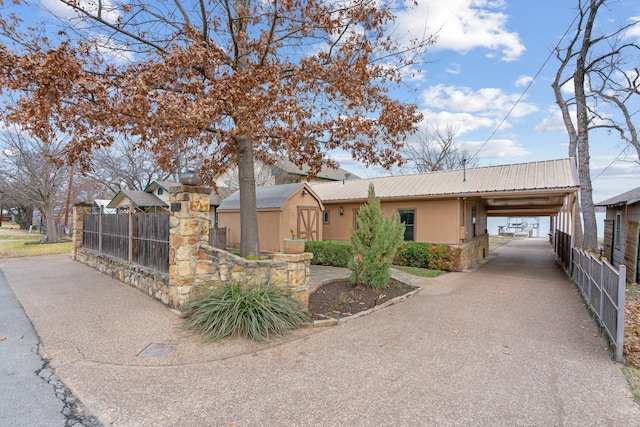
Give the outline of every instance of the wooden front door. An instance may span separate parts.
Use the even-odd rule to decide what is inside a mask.
[[[319,241],[320,214],[320,208],[318,207],[298,206],[297,223],[297,237],[310,241]]]

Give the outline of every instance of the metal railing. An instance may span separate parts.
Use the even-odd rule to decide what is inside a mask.
[[[574,248],[572,252],[572,278],[579,288],[589,307],[592,311],[614,350],[614,357],[617,362],[623,362],[624,328],[625,296],[626,267],[621,264],[618,270],[605,260],[599,260],[594,254]]]

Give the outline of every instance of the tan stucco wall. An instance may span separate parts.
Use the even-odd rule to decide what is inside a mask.
[[[267,252],[281,252],[283,249],[283,239],[291,237],[291,229],[296,235],[298,230],[298,221],[297,217],[298,207],[320,207],[320,202],[310,194],[302,195],[302,188],[298,192],[292,195],[287,201],[281,210],[258,210],[259,243],[260,251]],[[240,238],[240,216],[239,211],[218,211],[218,217],[219,227],[227,227],[228,240],[230,247],[235,247],[239,246]],[[319,240],[322,240],[322,213],[320,212],[318,217],[319,225]]]
[[[415,226],[415,241],[434,243],[459,244],[464,233],[460,228],[464,224],[461,212],[462,202],[457,199],[447,199],[449,200],[407,201],[392,202],[382,201],[381,208],[387,216],[399,211],[412,209],[416,211]],[[350,239],[350,229],[355,223],[355,213],[362,204],[354,203],[333,204],[325,203],[325,210],[329,212],[329,223],[323,226],[323,240],[340,240],[345,241]],[[486,212],[483,207],[477,207],[478,218],[482,217],[481,221],[476,226],[483,228],[476,234],[482,234],[486,228]],[[471,223],[471,204],[465,207],[468,211],[467,217],[468,227]],[[339,214],[340,207],[344,209],[344,215]]]

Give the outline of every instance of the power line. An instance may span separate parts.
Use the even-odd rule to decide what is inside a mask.
[[[477,157],[479,153],[494,136],[517,106],[523,98],[534,82],[537,79],[544,68],[550,60],[554,53],[559,47],[569,32],[580,15],[578,12],[570,24],[561,38],[556,45],[550,52],[543,64],[539,68],[534,76],[524,89],[521,94],[510,109],[485,141],[475,153],[473,157]]]

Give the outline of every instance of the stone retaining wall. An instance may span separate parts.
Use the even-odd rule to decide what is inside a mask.
[[[307,308],[309,297],[309,285],[311,253],[294,254],[273,254],[272,259],[255,261],[242,258],[208,244],[210,187],[179,185],[169,190],[170,196],[169,271],[166,275],[105,254],[82,248],[82,215],[91,211],[86,205],[75,205],[74,210],[74,224],[78,225],[74,230],[73,259],[83,263],[141,290],[171,308],[178,309],[189,299],[195,289],[199,287],[211,287],[228,280],[235,280],[250,284],[269,281],[275,284],[288,287],[294,296]]]
[[[313,255],[309,253],[295,254],[273,254],[272,259],[262,260],[248,260],[209,245],[202,245],[199,249],[194,281],[194,288],[211,287],[222,281],[233,280],[249,284],[253,284],[269,282],[286,287],[290,290],[292,295],[300,301],[304,306],[308,306],[309,292],[310,261]]]
[[[134,264],[130,264],[124,260],[83,248],[78,248],[75,252],[75,260],[87,265],[107,275],[142,291],[148,295],[166,305],[169,305],[169,284],[168,275],[157,272]]]
[[[450,245],[453,247],[461,248],[462,250],[459,266],[459,270],[463,270],[471,267],[481,261],[487,256],[489,255],[489,234],[483,234],[464,244],[460,245]]]

